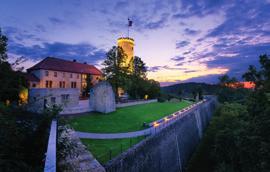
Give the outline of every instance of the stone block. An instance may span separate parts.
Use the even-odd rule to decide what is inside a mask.
[[[108,82],[104,81],[102,81],[95,85],[90,91],[90,99],[89,104],[90,102],[90,107],[95,111],[103,113],[109,113],[115,111],[116,109],[115,95],[113,91],[112,87]]]

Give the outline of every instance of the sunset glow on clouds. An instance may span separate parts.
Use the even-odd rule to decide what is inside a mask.
[[[165,1],[114,1],[106,0],[98,1],[76,0],[59,0],[37,1],[4,0],[0,7],[0,26],[5,34],[9,36],[9,53],[13,56],[26,56],[29,60],[24,64],[28,67],[47,56],[54,56],[67,59],[76,59],[82,62],[86,61],[91,64],[95,64],[102,68],[101,63],[105,57],[105,53],[115,44],[118,37],[127,35],[127,17],[131,18],[134,24],[131,29],[130,34],[135,40],[135,54],[143,59],[148,67],[148,77],[160,81],[163,85],[169,83],[195,81],[200,82],[215,82],[220,74],[227,73],[240,79],[242,74],[250,64],[258,65],[258,55],[265,53],[270,53],[270,3],[266,0],[257,1],[253,0],[229,1],[196,0],[184,1],[169,0]]]

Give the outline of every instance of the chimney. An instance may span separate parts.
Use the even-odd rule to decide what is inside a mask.
[[[73,59],[73,62],[76,62],[76,59]]]

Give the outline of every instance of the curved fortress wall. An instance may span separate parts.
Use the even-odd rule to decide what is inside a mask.
[[[106,171],[111,172],[127,172],[125,171],[134,172],[162,172],[166,171],[175,172],[183,171],[187,163],[199,142],[203,131],[206,127],[217,105],[217,101],[215,97],[210,97],[208,101],[195,108],[195,109],[159,133],[146,139],[130,149],[109,162],[105,165]]]

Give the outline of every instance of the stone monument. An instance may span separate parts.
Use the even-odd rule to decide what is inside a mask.
[[[90,101],[89,99],[90,107],[91,107],[93,111],[95,111],[103,113],[109,113],[115,111],[116,108],[115,95],[113,91],[112,87],[108,82],[104,81],[102,81],[95,85],[90,91]]]

